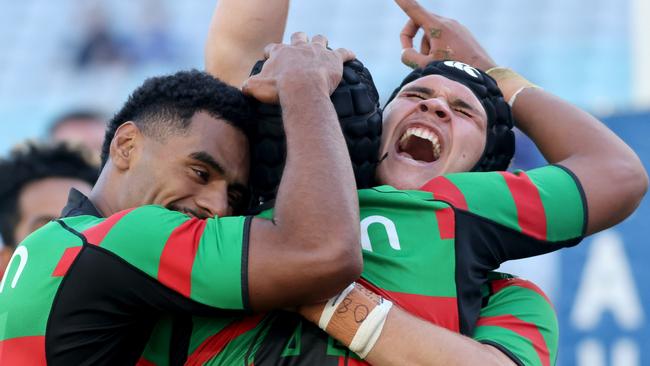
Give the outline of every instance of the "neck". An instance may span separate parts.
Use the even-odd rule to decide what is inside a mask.
[[[89,199],[101,214],[105,217],[110,216],[122,210],[121,209],[118,198],[114,188],[116,184],[108,184],[108,175],[110,175],[109,169],[103,169],[97,181],[89,195]]]

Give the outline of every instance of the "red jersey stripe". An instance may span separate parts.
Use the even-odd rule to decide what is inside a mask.
[[[46,365],[45,346],[45,336],[29,336],[27,337],[19,337],[0,341],[0,365],[32,365],[36,366],[41,365]]]
[[[447,202],[460,209],[467,210],[468,206],[465,198],[462,192],[448,179],[445,177],[441,176],[432,179],[420,188],[419,190],[431,192],[436,200],[441,200]]]
[[[71,247],[66,249],[60,259],[52,274],[53,277],[57,277],[64,276],[76,258],[83,246],[78,246],[76,247]]]
[[[121,211],[109,217],[101,223],[90,228],[86,230],[82,233],[86,239],[89,244],[100,246],[104,238],[107,234],[117,222],[121,220],[125,215],[134,210],[134,208]]]
[[[496,326],[510,330],[531,341],[532,344],[543,366],[550,366],[550,359],[549,350],[543,337],[536,325],[533,323],[527,322],[510,315],[499,315],[501,316],[485,317],[479,318],[476,326]]]
[[[545,211],[538,189],[524,172],[520,172],[515,174],[504,172],[499,172],[504,178],[514,200],[517,209],[518,221],[522,233],[540,240],[547,240],[547,227]]]
[[[432,323],[443,327],[455,332],[460,332],[459,318],[457,304],[457,298],[453,297],[443,297],[420,295],[390,291],[376,287],[363,278],[357,281],[374,292],[398,305],[411,314],[418,316]]]
[[[187,297],[190,297],[192,279],[191,277],[193,264],[197,253],[201,237],[204,231],[207,221],[194,218],[187,221],[175,229],[168,238],[161,254],[158,270],[158,280],[165,285]]]
[[[438,225],[441,240],[449,239],[453,239],[455,236],[455,217],[453,209],[450,206],[441,210],[436,210],[435,213]]]
[[[156,366],[156,364],[152,362],[145,359],[146,358],[141,357],[138,361],[135,366]]]
[[[349,358],[345,356],[340,356],[338,362],[338,366],[362,366],[371,365],[367,363],[367,362],[353,358]]]
[[[495,280],[491,281],[492,290],[495,294],[507,287],[512,286],[516,286],[521,287],[532,290],[541,296],[553,307],[553,304],[544,292],[537,286],[533,283],[529,281],[523,279],[517,278],[507,279]]]
[[[263,318],[265,314],[261,314],[253,316],[247,317],[239,321],[235,321],[227,326],[219,332],[209,337],[198,346],[195,351],[190,354],[185,364],[186,366],[199,365],[203,365],[204,364],[219,354],[230,342],[244,333],[254,329],[260,322]]]

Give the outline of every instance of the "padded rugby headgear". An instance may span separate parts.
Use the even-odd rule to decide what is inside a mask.
[[[373,186],[379,151],[382,126],[382,119],[378,93],[368,69],[357,59],[344,63],[342,80],[333,93],[331,99],[339,119],[349,152],[358,188],[367,188]],[[251,154],[250,175],[249,184],[254,206],[274,199],[280,182],[286,158],[286,143],[280,106],[261,103],[253,100],[253,121],[249,137]],[[251,75],[259,73],[265,61],[258,61],[252,70]]]
[[[501,171],[507,169],[514,154],[515,148],[515,138],[512,130],[514,123],[510,107],[504,98],[495,80],[484,72],[461,62],[455,61],[433,61],[423,68],[418,68],[414,70],[403,80],[401,84],[392,94],[387,103],[391,102],[405,85],[415,80],[428,75],[440,75],[464,85],[474,93],[485,109],[487,118],[486,144],[482,156],[471,171]]]

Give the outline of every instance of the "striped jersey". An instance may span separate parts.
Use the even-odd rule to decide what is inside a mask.
[[[559,166],[548,166],[526,172],[457,173],[435,178],[417,191],[399,191],[387,185],[359,191],[361,236],[364,264],[362,283],[409,312],[435,324],[500,348],[517,363],[527,365],[552,365],[555,361],[558,335],[555,314],[544,294],[530,282],[492,273],[502,262],[541,254],[577,244],[584,235],[586,220],[585,202],[579,183],[569,171]],[[274,312],[267,315],[228,319],[196,317],[184,329],[191,329],[187,360],[190,365],[348,365],[363,364],[357,357],[314,326],[292,313]],[[170,335],[178,333],[160,323],[141,362],[162,365],[166,364]],[[272,217],[271,211],[261,216]]]

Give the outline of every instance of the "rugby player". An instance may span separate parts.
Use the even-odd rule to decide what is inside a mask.
[[[248,117],[248,103],[240,91],[196,70],[147,80],[134,93],[110,122],[103,150],[103,169],[89,197],[73,190],[61,219],[52,221],[25,239],[19,246],[0,285],[0,364],[98,365],[135,364],[155,323],[165,314],[180,316],[187,314],[221,315],[239,309],[258,311],[323,300],[341,290],[360,275],[361,259],[358,238],[358,206],[353,174],[342,135],[329,96],[341,78],[343,62],[354,58],[348,50],[327,50],[325,37],[316,36],[310,41],[301,33],[293,35],[292,45],[276,47],[259,75],[249,83],[248,92],[263,100],[281,102],[289,145],[286,172],[282,181],[273,220],[237,216],[224,218],[246,202],[243,188],[247,182],[248,154],[244,130]],[[293,66],[298,64],[302,71],[296,73]]]
[[[387,107],[382,155],[389,154],[379,169],[379,181],[405,189],[430,190],[434,196],[398,191],[390,187],[360,193],[362,223],[373,215],[373,208],[363,204],[374,201],[375,211],[387,216],[388,206],[379,204],[382,193],[391,193],[395,205],[406,205],[409,198],[444,202],[447,206],[429,208],[440,220],[430,222],[431,235],[452,231],[458,249],[467,248],[455,234],[465,235],[494,250],[491,267],[497,262],[577,243],[583,234],[595,232],[618,222],[634,209],[646,190],[647,177],[636,156],[626,145],[591,117],[532,85],[511,71],[501,69],[497,79],[511,101],[516,94],[519,98],[515,110],[519,124],[536,142],[549,161],[559,164],[524,173],[454,174],[437,178],[442,173],[484,169],[477,165],[484,159],[487,144],[497,143],[481,123],[483,137],[476,136],[475,126],[463,124],[454,114],[463,114],[476,124],[478,114],[499,113],[482,109],[464,89],[455,84],[464,84],[473,93],[471,78],[486,77],[480,72],[464,63],[434,63],[411,74],[394,94],[395,100]],[[557,329],[553,329],[554,319],[543,319],[553,311],[533,284],[518,280],[485,280],[493,292],[482,299],[488,303],[483,308],[475,332],[471,331],[473,319],[457,319],[460,310],[435,308],[435,296],[426,296],[426,283],[441,281],[435,256],[420,249],[419,255],[430,255],[418,263],[405,247],[413,251],[417,240],[426,240],[411,219],[396,221],[396,237],[390,233],[369,233],[365,240],[363,283],[374,291],[397,302],[409,311],[433,323],[474,336],[488,347],[430,325],[395,308],[388,315],[385,330],[366,358],[375,364],[504,364],[512,361],[520,364],[553,363],[557,344]],[[229,323],[214,319],[195,319],[195,330],[191,342],[190,363],[231,364],[242,361],[246,364],[355,364],[346,352],[290,316],[276,315],[242,320]],[[435,17],[437,21],[446,23],[445,40],[460,60],[468,59],[488,70],[496,65],[463,27],[446,19]],[[344,318],[335,326],[322,321],[322,306],[302,307],[301,312],[349,346],[359,325]],[[625,203],[611,212],[604,209],[606,188],[595,179],[614,167],[623,167],[611,179],[626,186]],[[433,114],[431,126],[416,127],[426,129],[445,129],[444,124],[452,126],[453,134],[438,137],[441,151],[437,152],[431,137],[399,125],[416,115]],[[347,310],[356,299],[351,294],[341,296],[338,310]],[[480,228],[466,235],[459,228],[471,229],[469,217],[481,217],[473,223]],[[456,254],[456,264],[462,263],[462,256],[480,252],[475,250]],[[445,209],[453,218],[451,228],[444,226]],[[423,13],[423,8],[407,8],[410,15]],[[594,167],[594,162],[607,160],[605,169]],[[365,304],[382,302],[370,294]],[[452,270],[452,283],[463,278]],[[470,270],[491,270],[470,265]],[[580,182],[586,186],[583,201]],[[458,303],[469,302],[459,294]],[[527,336],[515,334],[522,329]],[[492,345],[504,354],[495,353]],[[418,233],[409,238],[409,231]]]
[[[4,241],[4,246],[0,248],[0,277],[1,277],[16,247],[27,235],[58,216],[65,203],[70,188],[74,188],[88,194],[97,178],[97,169],[84,155],[82,151],[61,143],[47,144],[28,142],[14,148],[5,159],[0,159],[0,233]]]

